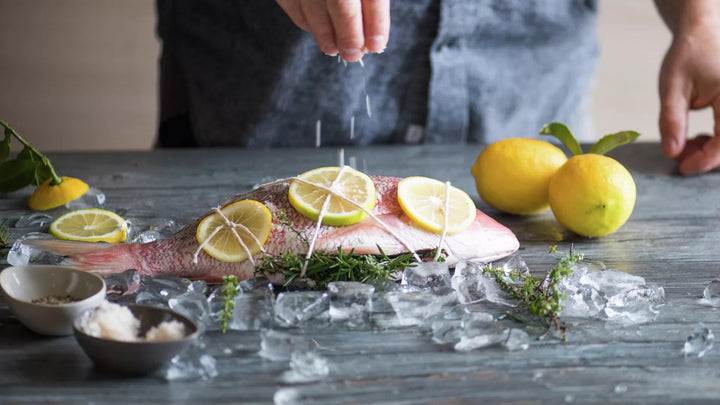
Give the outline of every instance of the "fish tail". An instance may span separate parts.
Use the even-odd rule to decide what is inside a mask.
[[[83,270],[100,274],[108,274],[122,272],[128,269],[134,268],[139,270],[137,260],[133,252],[132,244],[120,243],[116,244],[74,241],[51,239],[31,239],[22,242],[30,247],[63,257],[62,264],[74,267]]]

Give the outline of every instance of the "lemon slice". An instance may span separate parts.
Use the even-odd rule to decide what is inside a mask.
[[[127,225],[125,220],[121,217],[113,212],[100,209],[90,208],[88,209],[81,209],[69,212],[61,216],[51,223],[49,231],[55,237],[59,239],[73,240],[89,242],[105,242],[114,243],[126,241],[127,231]]]
[[[341,226],[349,225],[359,222],[368,215],[361,207],[368,211],[372,210],[376,203],[376,193],[373,181],[365,174],[346,166],[347,167],[323,167],[303,173],[291,182],[288,195],[289,201],[296,210],[307,218],[317,221],[321,210],[329,193],[328,189],[332,190],[327,209],[323,216],[322,225]],[[346,200],[350,199],[353,203]]]
[[[425,177],[408,177],[398,182],[398,201],[404,213],[420,226],[426,229],[440,234],[444,230],[445,214],[447,212],[447,225],[446,232],[449,234],[461,232],[473,222],[476,216],[476,208],[473,202],[465,192],[453,186],[449,186],[449,198],[446,210],[446,183]]]
[[[235,262],[244,260],[260,251],[262,246],[268,238],[271,229],[272,215],[266,206],[259,202],[252,200],[242,200],[229,205],[203,219],[197,227],[196,238],[203,250],[215,259],[226,262]]]
[[[55,185],[51,184],[52,179],[47,180],[37,187],[31,196],[28,203],[29,207],[33,210],[47,210],[61,206],[80,197],[87,192],[89,188],[88,184],[77,178],[63,176],[61,183]]]

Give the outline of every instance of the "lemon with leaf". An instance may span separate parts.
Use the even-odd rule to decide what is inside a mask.
[[[603,154],[618,146],[631,142],[638,138],[639,134],[633,131],[623,131],[603,137],[584,154],[579,144],[565,125],[558,123],[552,123],[544,126],[540,133],[555,136],[563,142],[574,155],[565,164],[560,167],[550,180],[548,187],[549,202],[554,216],[563,226],[580,235],[590,237],[598,237],[612,233],[622,226],[631,216],[636,200],[636,185],[629,171],[617,161]]]
[[[526,138],[509,138],[491,144],[481,152],[472,168],[471,172],[475,179],[478,194],[487,204],[500,211],[518,215],[528,215],[540,213],[549,209],[547,190],[550,179],[557,169],[567,161],[567,157],[563,151],[551,143],[541,140]]]
[[[90,187],[84,182],[76,178],[58,176],[48,158],[33,147],[5,122],[0,119],[0,127],[4,127],[4,137],[0,143],[0,193],[7,193],[15,191],[29,185],[37,186],[29,201],[29,207],[33,210],[46,210],[58,207],[76,199],[86,193]],[[24,147],[13,159],[9,159],[11,150],[11,142],[13,138],[17,139]]]
[[[367,213],[373,209],[376,203],[376,191],[372,179],[363,173],[346,166],[344,167],[323,167],[311,170],[299,175],[291,182],[288,192],[288,198],[291,205],[302,215],[317,222],[325,206],[322,221],[322,225],[344,226],[356,223],[367,217]]]

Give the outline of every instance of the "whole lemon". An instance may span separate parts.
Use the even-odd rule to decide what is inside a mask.
[[[549,203],[556,218],[563,226],[580,235],[592,237],[605,235],[614,232],[627,221],[633,210],[636,199],[636,187],[632,176],[624,166],[612,158],[596,154],[585,154],[572,157],[552,176],[548,189]]]
[[[510,138],[493,143],[481,152],[471,171],[475,179],[478,192],[482,200],[497,210],[518,215],[528,215],[543,212],[549,208],[547,191],[550,178],[568,159],[562,150],[548,142],[535,139],[523,138]]]

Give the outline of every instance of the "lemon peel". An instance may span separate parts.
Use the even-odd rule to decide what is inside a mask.
[[[71,240],[89,242],[105,242],[112,243],[125,242],[127,235],[127,224],[125,220],[114,212],[106,210],[94,208],[88,208],[71,211],[59,217],[51,223],[49,231],[53,236],[59,239]]]
[[[81,180],[73,177],[62,176],[60,184],[53,184],[53,178],[48,179],[38,186],[31,196],[28,203],[30,209],[41,211],[47,210],[61,206],[78,198],[85,194],[89,189],[88,184]]]

